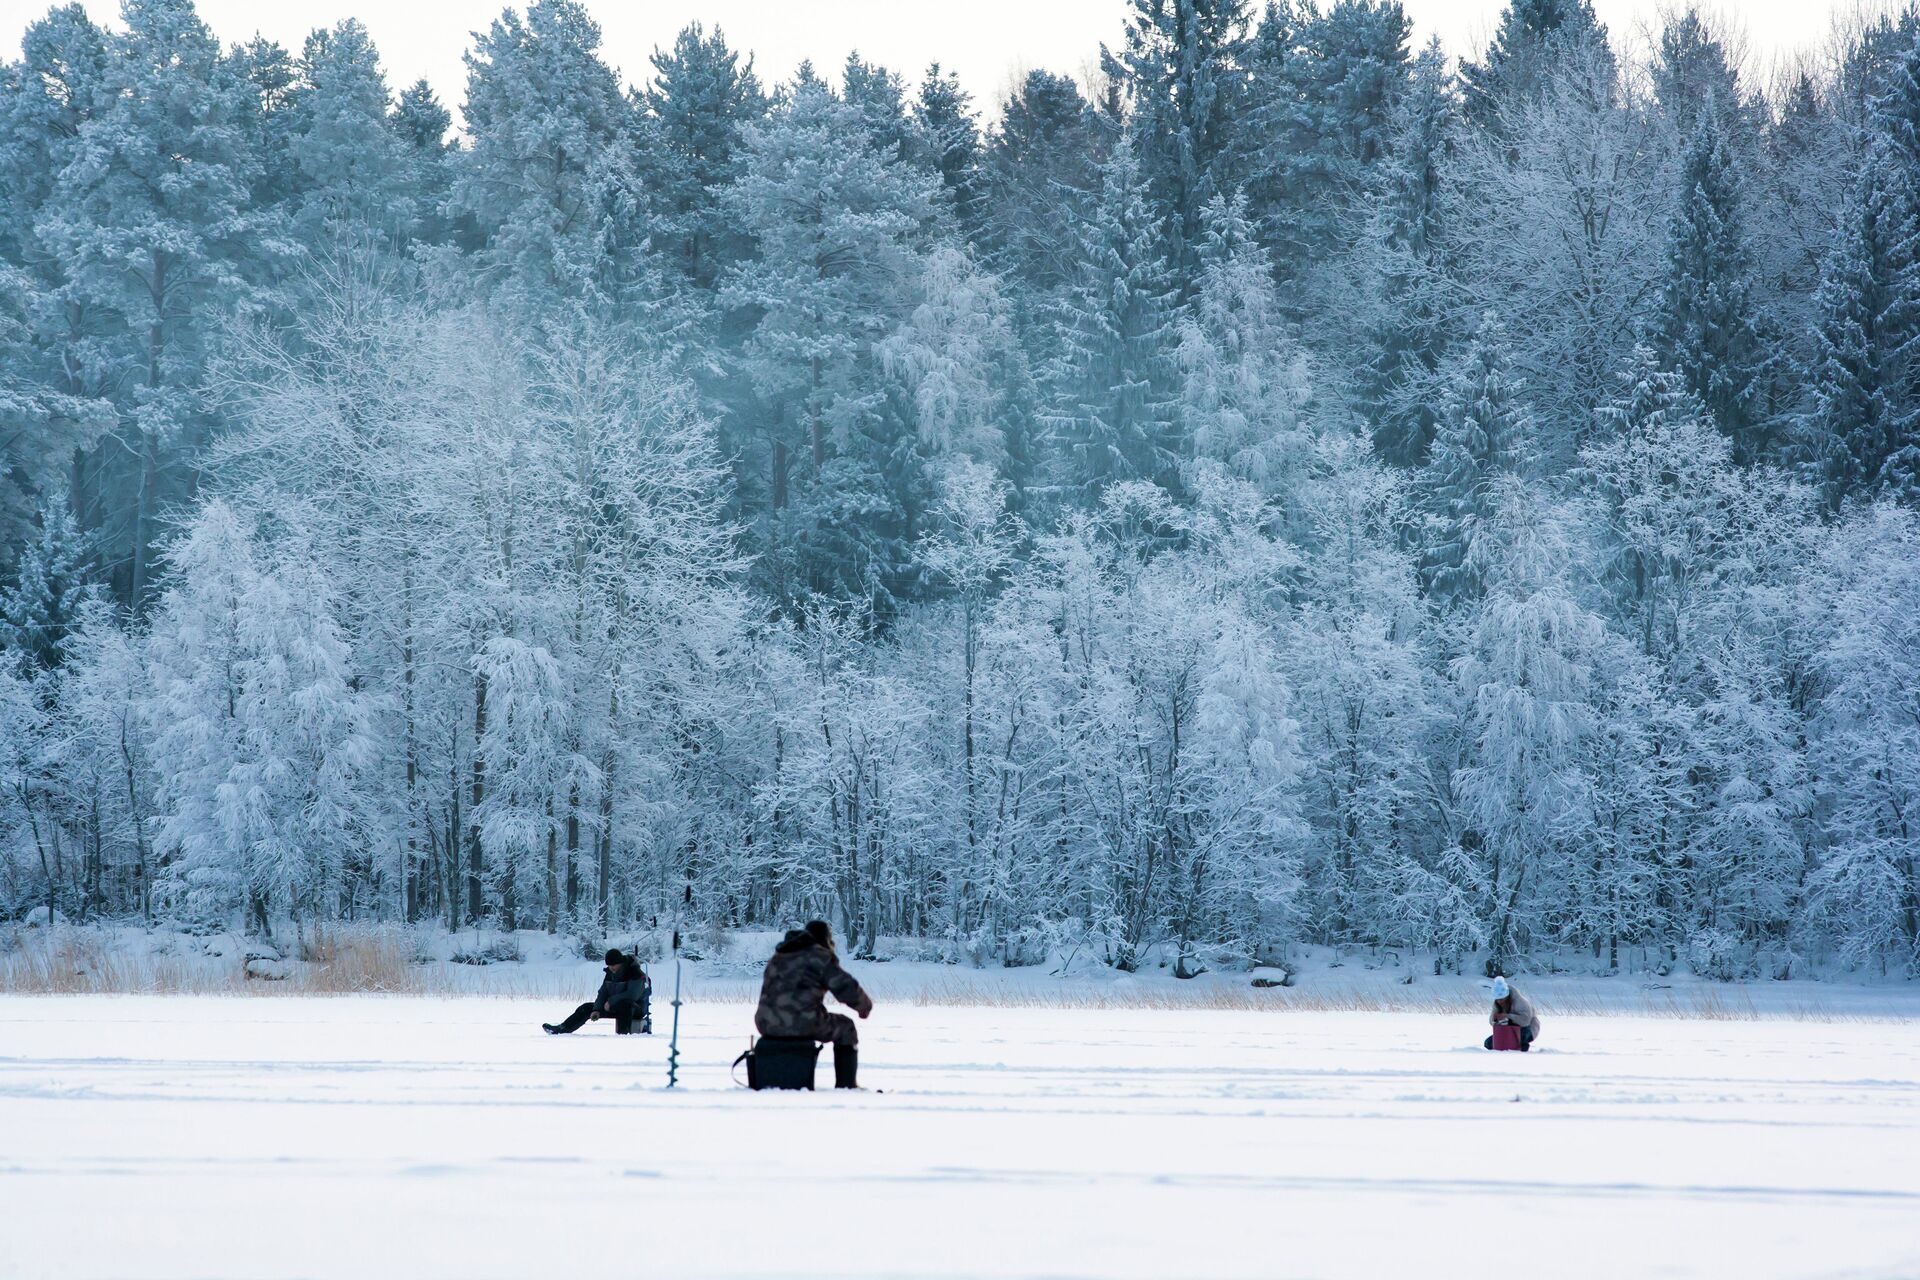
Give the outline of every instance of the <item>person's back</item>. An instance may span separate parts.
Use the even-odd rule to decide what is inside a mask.
[[[829,926],[816,920],[801,930],[790,931],[767,963],[754,1025],[762,1036],[831,1042],[835,1048],[836,1087],[855,1088],[858,1034],[852,1019],[827,1012],[825,1001],[829,993],[864,1018],[871,1014],[872,1002],[856,980],[839,965]]]

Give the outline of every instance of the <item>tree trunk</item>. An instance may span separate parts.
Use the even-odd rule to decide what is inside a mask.
[[[546,899],[545,927],[549,934],[557,933],[559,921],[559,888],[557,870],[557,832],[552,821],[552,802],[550,797],[545,805],[548,819],[546,846],[546,881],[545,885]]]
[[[485,762],[480,746],[487,727],[487,678],[483,674],[475,676],[474,699],[474,734],[470,781],[470,807],[467,836],[468,860],[466,924],[478,924],[483,914],[483,854],[481,832],[478,816],[485,795]]]

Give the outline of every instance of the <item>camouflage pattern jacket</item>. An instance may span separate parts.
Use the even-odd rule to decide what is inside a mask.
[[[873,1003],[855,979],[842,968],[832,948],[819,945],[808,935],[796,933],[780,944],[766,966],[755,1024],[760,1034],[774,1037],[827,1038],[832,1034],[824,1000],[829,991],[844,1004],[863,1014],[870,1012]]]

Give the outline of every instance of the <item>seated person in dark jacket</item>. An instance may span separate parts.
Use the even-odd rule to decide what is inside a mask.
[[[802,930],[789,931],[767,964],[755,1024],[761,1036],[833,1042],[837,1088],[856,1088],[858,1033],[852,1020],[843,1015],[827,1013],[824,999],[829,992],[864,1019],[872,1012],[872,1002],[856,980],[840,966],[830,928],[825,922],[812,921]]]
[[[637,1029],[642,1034],[651,1034],[649,1006],[650,981],[635,959],[612,948],[605,955],[605,977],[594,1000],[581,1005],[560,1024],[542,1024],[548,1034],[563,1034],[575,1031],[590,1021],[608,1017],[614,1019],[616,1034],[627,1034]]]

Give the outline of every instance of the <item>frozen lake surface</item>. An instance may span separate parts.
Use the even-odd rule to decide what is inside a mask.
[[[551,1002],[481,998],[0,997],[0,1277],[754,1276],[1078,1277],[1491,1276],[1920,1276],[1920,1021],[1702,1021],[1551,1013],[1537,1053],[1488,1055],[1476,1019],[1436,1014],[1013,1009],[885,1005],[864,1025],[863,1081],[884,1094],[750,1095],[727,1078],[750,1021],[744,1004],[690,1004],[684,1011],[682,1088],[665,1092],[666,1037],[543,1036],[536,1023],[565,1011]]]

